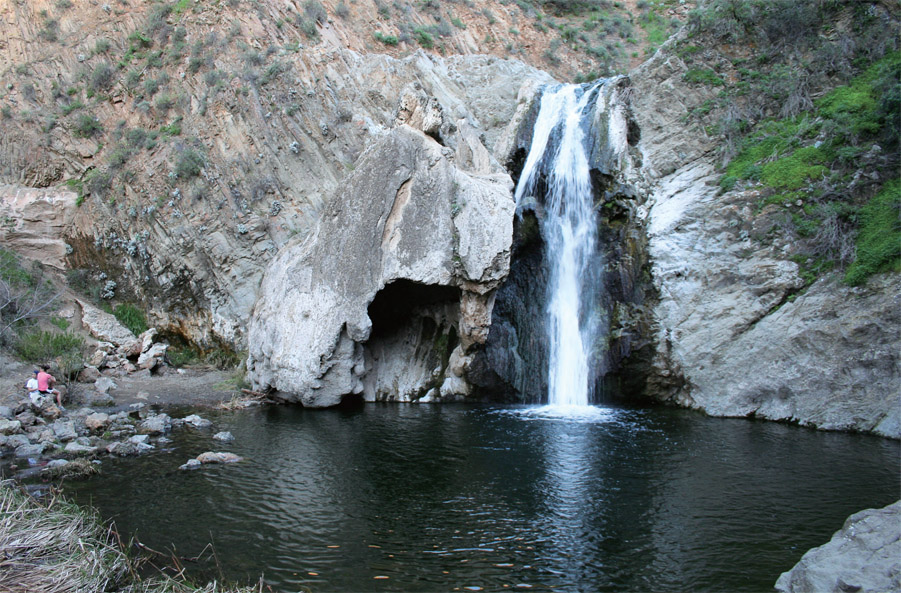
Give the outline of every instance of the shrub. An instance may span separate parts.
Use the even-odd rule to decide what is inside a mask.
[[[36,330],[21,335],[15,345],[15,351],[22,359],[37,363],[47,363],[56,359],[74,356],[80,357],[84,346],[84,339],[74,333],[64,332],[53,332]]]
[[[141,72],[137,70],[130,70],[126,73],[124,81],[127,88],[131,89],[135,87],[139,84],[141,77]]]
[[[434,47],[434,37],[429,32],[422,28],[416,27],[413,32],[417,41],[422,48],[430,49]]]
[[[95,92],[99,92],[107,90],[112,84],[114,80],[114,71],[111,65],[107,62],[102,62],[93,69],[90,75],[88,83],[88,88]]]
[[[725,81],[716,74],[713,70],[707,69],[690,69],[684,74],[683,78],[686,82],[700,84],[705,84],[713,86],[725,86]]]
[[[67,104],[62,107],[62,111],[64,115],[68,115],[74,111],[83,108],[84,104],[79,100],[77,99]]]
[[[86,174],[84,180],[84,188],[92,195],[104,197],[111,187],[112,179],[111,175],[105,171],[97,169],[93,169]]]
[[[315,23],[324,23],[327,19],[327,12],[321,3],[316,0],[306,0],[304,3],[304,14],[306,18]]]
[[[205,160],[202,154],[191,148],[187,148],[181,152],[175,166],[175,174],[180,179],[188,179],[199,175],[202,169],[205,165]]]
[[[106,53],[111,49],[111,44],[109,40],[101,38],[96,41],[93,51],[94,55]]]
[[[4,296],[0,302],[0,340],[5,339],[7,332],[25,321],[46,315],[52,311],[57,295],[52,285],[43,279],[43,269],[38,266],[31,271],[25,269],[17,255],[13,252],[0,247],[0,295]]]
[[[161,112],[164,113],[168,112],[176,103],[176,98],[167,93],[160,96],[156,99],[154,104],[156,109]]]
[[[39,37],[45,41],[52,42],[58,41],[59,37],[59,22],[55,19],[45,19],[43,28],[39,32]]]
[[[316,39],[318,36],[318,30],[315,23],[317,22],[305,19],[303,16],[299,15],[297,17],[297,25],[306,36],[311,39]]]
[[[154,44],[151,38],[145,34],[139,31],[133,31],[127,38],[131,48],[149,48]]]
[[[386,45],[395,46],[398,44],[398,38],[393,35],[385,35],[380,32],[375,32],[374,36],[376,40]]]
[[[77,119],[74,128],[74,133],[76,137],[89,138],[103,131],[103,128],[98,119],[88,114],[81,114]]]

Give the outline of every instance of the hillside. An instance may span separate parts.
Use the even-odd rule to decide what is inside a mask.
[[[443,55],[482,53],[532,62],[566,81],[626,70],[655,48],[688,12],[691,3],[469,2],[461,3],[303,2],[280,4],[249,2],[116,2],[105,4],[62,0],[42,2],[6,2],[0,8],[0,115],[4,132],[0,138],[0,183],[75,192],[74,227],[66,246],[69,283],[75,290],[98,298],[109,281],[116,282],[115,300],[168,304],[150,308],[152,321],[207,347],[219,342],[240,346],[243,337],[233,318],[245,318],[264,262],[292,237],[305,235],[319,216],[320,208],[355,162],[375,128],[391,118],[395,99],[377,84],[355,86],[346,57],[335,54],[339,48],[400,58],[419,52]]]

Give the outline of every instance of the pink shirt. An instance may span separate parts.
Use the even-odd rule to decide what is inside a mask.
[[[50,382],[55,380],[51,375],[43,371],[42,371],[37,374],[38,389],[41,391],[50,391]]]

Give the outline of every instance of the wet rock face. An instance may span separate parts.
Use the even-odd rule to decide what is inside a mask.
[[[465,354],[484,341],[491,318],[493,292],[507,274],[512,233],[512,182],[461,121],[456,139],[457,152],[405,123],[390,131],[364,154],[346,186],[334,198],[312,238],[283,250],[268,268],[250,326],[248,371],[255,390],[276,389],[282,397],[315,407],[333,406],[352,393],[368,400],[385,399],[453,398],[466,395],[466,385],[457,383],[449,361],[452,353]],[[414,99],[404,102],[404,110],[426,107],[428,118],[406,113],[404,121],[421,121],[436,130],[434,102]],[[378,298],[381,291],[389,291],[389,297]]]
[[[642,307],[648,287],[641,277],[647,261],[641,206],[644,194],[637,189],[636,167],[641,159],[634,146],[639,137],[628,99],[629,79],[622,77],[609,81],[601,90],[585,130],[597,222],[598,243],[595,258],[597,264],[591,271],[602,286],[600,302],[595,305],[604,329],[595,334],[593,376],[595,400],[604,399],[605,376],[620,368],[622,361],[632,354],[634,349],[647,342],[649,324],[645,321],[646,311]],[[547,394],[549,353],[547,317],[549,266],[543,234],[544,216],[542,197],[547,182],[540,178],[535,197],[525,197],[515,223],[514,248],[510,276],[498,292],[491,329],[485,346],[474,358],[467,375],[480,392],[491,399],[537,403],[543,401]],[[506,161],[508,167],[517,178],[530,148],[537,109],[536,101],[515,134]]]

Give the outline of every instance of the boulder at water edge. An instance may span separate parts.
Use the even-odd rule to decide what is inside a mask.
[[[901,500],[881,509],[868,509],[852,515],[832,538],[830,542],[807,552],[794,568],[780,576],[775,586],[777,590],[786,593],[884,593],[901,591]]]

